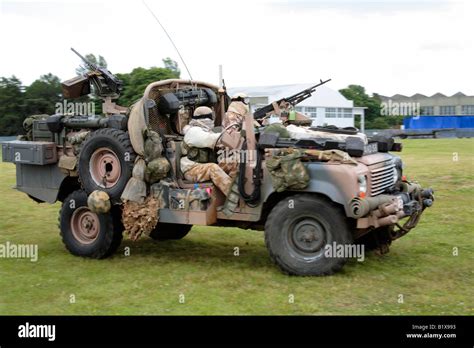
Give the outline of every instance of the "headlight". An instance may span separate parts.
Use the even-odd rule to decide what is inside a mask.
[[[394,183],[396,183],[400,181],[402,179],[403,169],[404,166],[402,160],[398,157],[396,157],[394,161],[395,166],[394,177]]]
[[[367,179],[365,175],[360,175],[358,176],[359,192],[367,193]]]
[[[401,179],[401,175],[399,174],[401,174],[398,169],[395,168],[394,172],[393,173],[393,182],[395,183]]]

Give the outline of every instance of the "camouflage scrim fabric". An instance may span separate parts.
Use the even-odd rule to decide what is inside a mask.
[[[274,156],[266,161],[266,166],[271,175],[273,188],[278,192],[284,191],[287,189],[303,189],[308,186],[310,179],[308,171],[302,162],[300,157],[303,157],[303,153],[299,150],[295,150],[290,153],[279,156]]]
[[[135,241],[144,234],[149,235],[154,228],[155,228],[159,218],[159,208],[160,208],[158,200],[149,195],[143,203],[128,201],[123,204],[122,217],[122,221],[124,226],[125,232],[131,240]]]

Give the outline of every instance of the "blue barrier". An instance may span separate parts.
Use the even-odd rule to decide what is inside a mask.
[[[461,128],[474,128],[474,116],[465,115],[467,116],[411,116],[405,117],[403,121],[405,129],[431,129],[454,128],[458,129]]]
[[[407,130],[393,129],[369,129],[365,130],[365,134],[369,137],[376,135],[383,135],[397,137],[422,138],[474,138],[474,128],[440,129],[434,129],[431,128],[427,129],[411,129]]]

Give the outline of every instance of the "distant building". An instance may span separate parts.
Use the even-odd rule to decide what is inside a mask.
[[[407,96],[399,94],[394,95],[390,97],[386,96],[380,96],[382,102],[394,108],[394,105],[401,110],[405,110],[405,108],[412,109],[411,106],[415,105],[419,105],[419,115],[423,116],[451,116],[474,115],[474,96],[468,96],[460,92],[459,92],[451,96],[447,96],[440,93],[437,93],[429,97],[418,93],[411,96]],[[415,114],[412,112],[405,113],[401,112],[400,115],[411,116]]]
[[[352,101],[347,99],[340,93],[324,85],[317,88],[313,95],[296,106],[295,109],[300,112],[313,119],[313,126],[330,125],[334,125],[340,127],[354,127],[354,117],[363,117],[365,107],[355,107]],[[293,84],[291,85],[265,86],[251,87],[230,88],[228,92],[231,95],[239,92],[243,92],[249,96],[251,110],[254,111],[272,102],[297,93],[313,85],[314,84]]]

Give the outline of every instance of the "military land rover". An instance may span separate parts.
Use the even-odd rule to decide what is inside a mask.
[[[112,255],[120,245],[124,230],[135,240],[143,233],[157,240],[182,239],[194,225],[217,226],[231,226],[264,231],[266,244],[272,259],[286,273],[300,275],[327,275],[339,270],[347,260],[347,255],[332,258],[326,253],[328,245],[348,246],[358,244],[386,253],[392,241],[404,235],[416,226],[424,209],[434,203],[433,191],[406,180],[401,159],[390,152],[401,151],[401,145],[390,138],[369,138],[353,129],[340,129],[333,127],[312,127],[307,117],[295,111],[294,106],[315,92],[317,85],[293,96],[279,100],[253,113],[247,112],[240,130],[229,135],[220,125],[229,105],[229,97],[224,88],[203,82],[178,79],[152,82],[145,90],[142,98],[127,109],[114,103],[122,88],[122,83],[106,69],[90,64],[88,73],[63,83],[63,97],[69,100],[92,92],[104,99],[102,115],[75,115],[67,113],[29,117],[24,122],[25,133],[17,140],[2,143],[3,161],[16,163],[16,188],[38,203],[62,201],[59,220],[60,235],[67,249],[74,255],[101,259]],[[215,113],[215,130],[223,135],[214,151],[223,154],[228,147],[246,156],[238,156],[238,171],[230,193],[225,195],[211,182],[188,182],[180,170],[180,160],[183,154],[183,130],[198,106],[209,106]],[[280,122],[269,124],[276,118]]]

